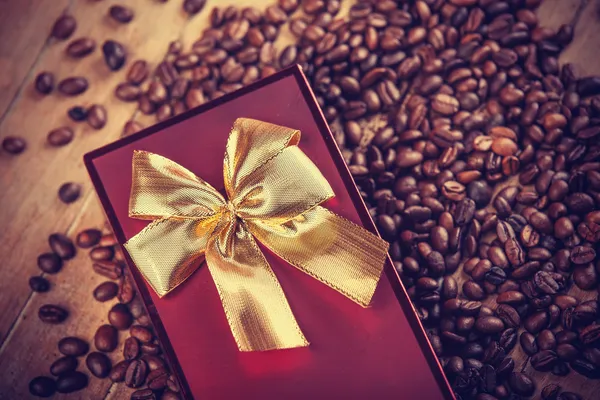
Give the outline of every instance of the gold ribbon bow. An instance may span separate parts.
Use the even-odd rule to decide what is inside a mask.
[[[317,168],[298,146],[300,131],[259,121],[240,118],[235,121],[227,143],[224,164],[224,183],[228,200],[206,182],[175,162],[161,156],[143,151],[134,151],[133,174],[129,211],[131,217],[154,221],[125,244],[127,251],[148,282],[161,297],[186,280],[199,266],[201,257],[205,254],[207,264],[217,289],[234,338],[240,351],[257,351],[307,346],[308,342],[301,331],[277,279],[255,239],[286,261],[364,307],[369,304],[381,274],[388,246],[381,238],[318,205],[334,196],[331,187]]]

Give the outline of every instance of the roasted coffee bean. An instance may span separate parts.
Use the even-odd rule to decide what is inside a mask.
[[[68,14],[64,14],[57,19],[54,24],[51,31],[51,36],[55,38],[60,40],[64,40],[70,37],[76,29],[77,25],[76,21],[74,17]]]
[[[102,235],[101,231],[97,229],[87,229],[80,232],[76,237],[75,243],[78,247],[83,248],[89,248],[94,246],[98,244]]]
[[[84,373],[77,371],[72,371],[64,374],[58,377],[56,384],[56,391],[60,393],[72,393],[84,389],[88,384],[88,377]]]
[[[530,362],[533,368],[539,371],[548,371],[552,370],[558,359],[558,357],[554,351],[548,350],[542,350],[531,357]]]
[[[142,352],[142,353],[150,355],[157,355],[161,353],[161,350],[160,345],[152,343],[145,343],[147,344],[142,344],[140,348]]]
[[[103,43],[102,49],[105,62],[111,71],[116,71],[122,68],[125,63],[127,54],[124,46],[120,43],[113,40],[108,40]]]
[[[26,149],[27,145],[25,140],[19,137],[12,136],[8,136],[3,139],[2,143],[2,147],[7,153],[15,155],[22,153]]]
[[[67,318],[69,314],[67,310],[57,305],[48,304],[40,307],[38,311],[38,316],[41,321],[45,323],[52,324],[58,324],[64,322]]]
[[[106,324],[99,327],[96,332],[94,336],[94,341],[96,349],[102,352],[111,352],[117,347],[118,343],[118,332],[116,328],[111,325],[106,325]]]
[[[113,299],[117,295],[119,288],[117,284],[111,281],[107,281],[99,285],[94,289],[93,294],[94,298],[98,301],[103,302]]]
[[[87,79],[83,77],[69,77],[59,82],[58,86],[58,90],[63,94],[67,96],[75,96],[81,94],[87,90],[89,85]]]
[[[543,388],[541,392],[542,399],[545,400],[556,400],[560,391],[560,387],[556,384],[549,384]]]
[[[146,354],[141,357],[141,359],[145,361],[147,365],[149,370],[152,371],[159,369],[163,369],[165,368],[165,364],[162,358],[155,356]]]
[[[65,337],[59,341],[58,346],[58,350],[63,354],[67,356],[71,356],[78,357],[86,354],[89,350],[89,345],[83,340],[79,338],[75,337]]]
[[[164,369],[160,368],[152,371],[148,374],[147,379],[147,384],[149,389],[155,390],[159,390],[164,389],[167,385],[167,381],[169,377],[168,372]]]
[[[81,106],[74,106],[68,110],[67,114],[72,121],[79,122],[85,120],[87,117],[88,112],[87,109]]]
[[[44,278],[40,276],[34,276],[29,279],[29,285],[32,290],[36,292],[41,292],[39,293],[47,292],[50,288],[50,283]]]
[[[541,331],[538,335],[537,342],[540,350],[554,350],[556,347],[556,339],[554,333],[550,330],[546,329]]]
[[[204,7],[206,3],[206,0],[184,0],[183,5],[183,9],[188,13],[191,15],[194,15],[200,12]]]
[[[109,8],[109,14],[111,18],[118,22],[123,24],[131,22],[134,16],[133,10],[127,7],[120,5],[114,5]]]
[[[127,368],[124,379],[125,383],[128,387],[135,388],[139,387],[143,385],[146,379],[148,372],[148,368],[146,362],[142,360],[132,360]]]
[[[486,334],[498,333],[504,329],[504,325],[503,321],[499,318],[491,316],[486,317],[481,317],[477,319],[475,324],[475,328],[479,331]]]
[[[107,112],[104,106],[95,104],[89,108],[87,117],[87,121],[90,126],[95,129],[102,129],[106,125],[107,119]]]
[[[525,329],[531,333],[535,334],[546,328],[548,325],[548,315],[546,311],[538,311],[525,319],[524,324]]]
[[[516,394],[524,396],[530,396],[534,393],[535,389],[535,385],[531,378],[523,373],[516,372],[512,372],[509,377],[508,382],[511,388]]]
[[[147,77],[149,73],[148,63],[144,60],[136,60],[129,69],[127,73],[127,81],[132,84],[139,85],[144,82]]]
[[[521,333],[519,341],[522,348],[525,353],[531,356],[532,355],[538,352],[538,347],[535,336],[528,332],[524,332],[522,333]]]
[[[47,137],[47,141],[51,146],[58,147],[66,145],[72,141],[74,137],[74,133],[72,129],[68,127],[60,127],[49,132]]]
[[[45,253],[38,256],[37,262],[38,266],[42,271],[50,274],[54,274],[60,271],[62,267],[63,263],[62,259],[55,253]]]
[[[125,340],[123,351],[123,355],[126,360],[132,360],[136,358],[137,358],[140,353],[140,345],[138,340],[134,337],[130,337]]]
[[[571,252],[570,258],[573,263],[577,265],[581,265],[586,264],[592,261],[596,258],[596,254],[595,250],[591,247],[583,246],[576,246]]]
[[[131,336],[136,338],[137,339],[142,343],[148,343],[152,341],[153,336],[151,331],[144,327],[139,325],[135,325],[130,327],[130,334]]]
[[[131,400],[156,400],[157,398],[155,393],[150,389],[139,389],[141,390],[137,390],[131,394],[130,399]],[[160,398],[161,400],[165,398],[163,394]]]
[[[118,295],[118,299],[120,303],[124,304],[128,304],[132,301],[135,296],[135,291],[131,282],[129,278],[126,276],[121,280],[120,289]]]
[[[110,279],[115,280],[119,278],[123,275],[123,271],[121,265],[115,262],[109,261],[97,261],[93,263],[93,268],[96,273]]]
[[[58,192],[58,197],[63,203],[68,204],[75,202],[80,196],[81,192],[81,185],[77,183],[72,182],[68,182],[61,185]]]
[[[468,299],[473,300],[482,300],[486,297],[483,289],[480,285],[473,281],[468,281],[463,284],[463,293]]]
[[[558,395],[557,400],[582,400],[582,397],[579,395],[575,393],[571,392],[563,392]]]
[[[68,45],[66,49],[66,53],[71,57],[76,58],[82,58],[92,53],[96,49],[96,44],[95,40],[91,38],[83,37],[84,38],[77,39],[73,41]]]
[[[46,95],[52,92],[54,88],[54,75],[50,72],[46,71],[39,73],[36,77],[34,86],[38,93]]]
[[[39,376],[32,379],[29,383],[29,390],[30,394],[34,396],[39,397],[45,398],[53,396],[56,390],[56,383],[52,378],[44,376]]]
[[[51,364],[50,369],[50,373],[55,376],[59,376],[65,373],[76,370],[78,363],[78,359],[72,356],[65,356],[58,359]]]
[[[91,352],[86,358],[86,365],[89,371],[95,376],[99,378],[104,378],[108,376],[111,371],[112,366],[109,358],[104,353],[96,352]]]
[[[68,260],[73,258],[76,254],[76,250],[72,240],[65,235],[59,233],[55,233],[50,235],[48,240],[50,247],[54,253],[58,256],[63,260]],[[38,261],[38,265],[40,265],[39,260]]]
[[[99,246],[101,247],[96,247],[91,250],[89,254],[90,258],[94,261],[105,261],[110,260],[114,257],[115,253],[114,248],[113,246]]]
[[[125,380],[125,377],[127,369],[130,363],[130,361],[128,360],[124,360],[114,365],[109,375],[110,379],[114,382],[121,382]]]
[[[496,314],[508,327],[517,328],[520,326],[521,319],[519,314],[516,309],[507,304],[500,304],[495,311]]]
[[[109,312],[108,317],[110,324],[120,330],[124,330],[129,328],[133,321],[133,317],[130,312],[127,306],[120,303],[113,306]],[[113,282],[105,282],[109,284]]]

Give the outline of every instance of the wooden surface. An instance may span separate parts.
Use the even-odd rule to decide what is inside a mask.
[[[49,277],[53,290],[44,294],[32,293],[27,283],[30,276],[40,274],[36,261],[37,255],[48,250],[47,236],[54,232],[63,232],[72,237],[83,228],[104,227],[104,217],[82,163],[83,153],[119,138],[124,122],[134,117],[149,126],[155,118],[135,114],[135,104],[119,102],[113,95],[114,86],[123,80],[128,66],[138,57],[146,59],[153,67],[161,60],[172,40],[181,38],[188,47],[206,26],[210,7],[231,5],[265,7],[275,0],[210,0],[202,13],[190,18],[181,9],[182,0],[174,0],[164,3],[153,0],[129,0],[124,2],[136,11],[131,24],[118,26],[106,17],[107,9],[113,2],[81,0],[0,0],[0,122],[0,140],[12,134],[24,137],[29,142],[26,152],[18,156],[0,153],[0,399],[29,399],[27,384],[33,376],[48,373],[49,364],[58,356],[57,341],[65,335],[77,335],[90,341],[97,327],[106,322],[106,314],[111,305],[94,302],[91,290],[104,279],[93,273],[86,252],[80,251],[76,258],[68,262],[60,273]],[[543,25],[555,28],[578,17],[574,42],[563,55],[562,61],[575,62],[585,74],[599,73],[600,69],[600,44],[598,14],[600,0],[545,0],[538,12]],[[70,60],[64,56],[65,42],[47,41],[48,33],[56,17],[66,10],[80,22],[73,38],[90,35],[100,44],[110,37],[124,43],[129,50],[128,65],[117,73],[108,72],[98,49],[91,55],[81,60]],[[56,93],[43,97],[34,92],[31,81],[42,70],[52,71],[58,79],[71,75],[84,75],[91,81],[90,89],[80,97],[68,98]],[[563,378],[535,372],[517,349],[518,367],[539,378],[539,388],[551,380],[590,399],[596,398],[600,385],[575,373]],[[108,124],[99,132],[84,124],[69,123],[65,110],[76,104],[89,105],[95,103],[104,104],[108,111]],[[128,398],[128,391],[124,385],[111,385],[110,381],[91,378],[89,388],[79,393],[54,398],[87,399]],[[37,317],[37,309],[44,303],[64,304],[72,313],[64,324],[53,326],[43,325]],[[62,148],[49,148],[45,142],[47,131],[63,125],[73,126],[76,132],[75,141]],[[67,180],[83,184],[83,196],[71,205],[62,204],[57,197],[58,186]],[[113,361],[120,357],[120,347],[112,356]],[[594,293],[583,293],[584,297],[595,298]]]

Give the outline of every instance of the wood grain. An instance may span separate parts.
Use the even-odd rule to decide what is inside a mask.
[[[208,25],[208,15],[212,6],[252,6],[263,9],[275,0],[232,0],[210,1],[202,13],[191,18],[180,9],[182,1],[128,0],[126,4],[135,10],[135,17],[130,25],[117,25],[105,15],[112,2],[94,2],[86,0],[0,0],[0,35],[3,39],[0,46],[0,138],[17,133],[28,141],[28,151],[17,157],[0,152],[0,260],[0,399],[28,399],[27,383],[34,376],[47,373],[49,365],[58,355],[56,343],[63,335],[77,335],[90,340],[98,326],[106,322],[106,314],[111,304],[96,303],[91,296],[92,289],[104,279],[91,272],[91,264],[83,250],[59,274],[49,277],[54,286],[48,294],[32,293],[27,284],[29,276],[41,274],[36,265],[37,255],[48,250],[47,237],[52,232],[64,232],[73,237],[79,229],[104,226],[104,218],[81,161],[83,153],[120,137],[124,122],[133,117],[146,126],[156,123],[155,117],[136,113],[136,105],[124,103],[114,98],[113,88],[123,80],[128,66],[138,57],[146,59],[153,67],[162,60],[171,41],[181,39],[187,49]],[[576,20],[574,41],[561,57],[561,62],[574,62],[585,75],[600,72],[600,40],[597,36],[599,0],[546,0],[537,12],[542,24],[554,28]],[[78,19],[79,25],[72,38],[90,36],[97,40],[99,46],[93,54],[81,60],[70,60],[63,54],[67,42],[46,41],[52,22],[67,9]],[[68,98],[56,93],[43,97],[33,92],[31,80],[42,70],[52,71],[58,79],[73,75],[85,75],[91,82],[90,90],[78,97]],[[539,389],[550,381],[588,397],[595,398],[600,385],[574,373],[562,378],[534,371],[518,346],[513,352],[517,367],[536,377]],[[74,105],[88,105],[101,103],[108,109],[109,123],[101,131],[95,131],[84,123],[74,124],[67,119],[65,110]],[[127,399],[131,390],[120,384],[111,385],[109,381],[92,378],[88,389],[78,394],[63,397],[89,399]],[[111,73],[104,64],[99,47],[105,39],[115,39],[125,44],[129,51],[127,67],[116,73]],[[62,304],[73,312],[63,325],[45,326],[37,319],[37,309],[44,303]],[[44,143],[47,132],[61,125],[71,125],[77,133],[75,141],[62,149],[50,148]],[[64,205],[57,198],[58,186],[65,181],[82,182],[84,196],[74,204]],[[291,33],[284,27],[276,45],[280,48],[291,41]],[[582,299],[595,298],[595,292],[582,293],[575,287],[572,292]],[[346,13],[352,2],[344,0],[342,15]],[[111,354],[113,361],[120,359],[120,349]],[[464,281],[467,277],[459,272],[456,277]],[[487,305],[495,306],[492,298]]]

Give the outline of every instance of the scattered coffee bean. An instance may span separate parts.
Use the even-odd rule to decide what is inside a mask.
[[[135,325],[130,327],[130,335],[135,338],[139,340],[142,343],[149,343],[152,339],[152,333],[146,328],[139,325]]]
[[[75,337],[65,337],[59,341],[58,346],[59,351],[63,354],[67,356],[73,356],[78,357],[86,354],[89,350],[89,345],[83,340],[79,338]]]
[[[204,7],[206,3],[206,0],[184,0],[183,7],[184,10],[191,15],[194,15],[200,12]]]
[[[81,94],[87,90],[89,85],[87,79],[83,77],[69,77],[59,82],[58,86],[58,90],[63,94],[67,96],[75,96]]]
[[[50,369],[50,373],[55,376],[59,376],[68,372],[75,371],[78,365],[78,361],[76,357],[70,356],[65,356],[58,359],[51,364]]]
[[[38,311],[38,316],[41,321],[45,323],[52,324],[58,324],[64,322],[67,318],[69,314],[67,310],[57,305],[48,304],[40,307]]]
[[[39,397],[45,398],[53,396],[56,390],[56,385],[55,381],[51,378],[43,376],[39,376],[32,379],[29,383],[29,391],[31,395]]]
[[[126,51],[123,45],[113,40],[108,40],[103,43],[102,49],[105,62],[111,71],[116,71],[121,69],[125,63],[126,59]]]
[[[117,284],[111,281],[107,281],[99,285],[94,289],[93,294],[94,297],[97,301],[104,302],[108,301],[112,299],[117,295],[119,288]]]
[[[77,371],[72,371],[64,374],[58,377],[56,384],[56,391],[60,393],[72,393],[84,389],[88,384],[88,377],[84,373]]]
[[[127,386],[133,388],[137,388],[143,385],[146,379],[148,372],[148,368],[146,362],[142,360],[134,360],[130,362],[126,372],[124,381]]]
[[[50,283],[44,278],[40,276],[34,276],[29,279],[29,285],[32,290],[36,292],[40,292],[41,293],[49,291],[50,287]]]
[[[97,261],[93,263],[93,268],[96,273],[110,279],[115,280],[119,278],[123,275],[123,271],[121,265],[115,262],[109,261]]]
[[[128,307],[124,304],[118,303],[113,306],[109,312],[108,317],[110,324],[119,330],[123,330],[128,329],[131,325],[133,321],[133,317],[130,312]],[[106,282],[106,284],[112,284],[112,282]]]
[[[57,19],[54,24],[51,31],[51,36],[55,38],[60,40],[64,40],[70,37],[76,29],[77,25],[75,18],[72,15],[64,14]]]
[[[110,246],[99,246],[101,247],[96,247],[91,250],[89,254],[90,258],[94,261],[105,261],[113,259],[113,258],[115,254],[114,247]]]
[[[50,72],[45,71],[40,73],[36,76],[35,83],[35,88],[37,92],[41,94],[46,95],[52,92],[54,88],[54,75]]]
[[[97,330],[94,336],[94,341],[96,349],[102,352],[111,352],[117,347],[118,343],[118,332],[116,328],[110,325],[101,325]]]
[[[66,51],[67,55],[74,58],[82,58],[92,53],[96,49],[96,44],[95,40],[91,38],[83,37],[73,41],[67,46]]]
[[[52,274],[59,272],[62,267],[63,263],[62,259],[58,255],[54,253],[45,253],[38,256],[37,262],[38,266],[42,271],[47,273]]]
[[[102,235],[101,231],[97,229],[87,229],[80,232],[76,237],[76,245],[81,248],[89,248],[94,246],[98,244]]]
[[[107,112],[105,108],[101,105],[95,104],[90,107],[88,111],[87,117],[87,121],[90,126],[95,129],[102,129],[106,125],[107,119]]]
[[[76,122],[78,122],[82,121],[86,119],[88,114],[88,110],[85,108],[81,106],[74,106],[68,110],[68,114],[69,118]]]
[[[49,245],[53,252],[63,260],[68,260],[73,258],[76,254],[76,250],[72,240],[65,235],[58,233],[54,233],[49,236]],[[38,264],[39,266],[39,259]]]
[[[134,16],[133,10],[125,6],[119,5],[114,5],[109,8],[109,14],[111,18],[120,23],[125,24],[131,22]]]
[[[89,371],[95,376],[99,378],[104,378],[108,376],[111,371],[112,366],[110,360],[104,353],[96,352],[91,352],[86,358],[86,365]]]
[[[15,155],[22,153],[26,149],[27,145],[25,140],[19,137],[13,136],[8,136],[3,139],[2,143],[2,147],[7,153]]]
[[[130,361],[128,360],[124,360],[114,365],[109,375],[110,379],[114,382],[120,382],[124,381],[127,369],[129,367]]]
[[[67,182],[60,186],[58,193],[58,197],[63,203],[68,204],[75,202],[80,196],[81,192],[81,185],[77,183]]]
[[[68,127],[60,127],[49,132],[47,139],[48,143],[52,146],[57,147],[63,146],[71,142],[74,137],[74,133],[72,129]]]

